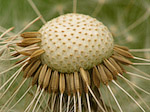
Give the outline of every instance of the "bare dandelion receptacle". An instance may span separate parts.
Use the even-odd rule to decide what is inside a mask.
[[[55,70],[58,70],[59,72],[68,73],[72,73],[76,71],[79,71],[79,68],[90,69],[95,65],[99,64],[103,59],[108,57],[112,54],[113,46],[113,38],[107,27],[97,20],[96,19],[86,15],[80,14],[67,14],[56,18],[46,23],[39,31],[41,34],[41,48],[45,50],[45,52],[41,57],[42,63],[46,63],[47,65]]]
[[[150,76],[134,67],[138,65],[150,65],[150,60],[134,56],[128,47],[115,44],[112,34],[108,28],[101,22],[97,19],[88,15],[77,13],[76,9],[77,5],[77,0],[74,1],[73,13],[63,14],[47,22],[43,18],[38,10],[32,0],[28,0],[31,5],[39,17],[31,22],[22,30],[18,34],[4,38],[14,27],[8,29],[0,35],[0,61],[4,61],[6,53],[9,51],[10,56],[8,60],[13,62],[13,65],[1,71],[0,76],[4,76],[8,72],[12,70],[16,71],[1,85],[0,86],[0,108],[0,112],[11,111],[27,96],[31,96],[29,100],[22,111],[27,112],[77,112],[121,112],[126,111],[120,102],[117,97],[117,91],[115,91],[116,87],[132,101],[139,111],[144,112],[148,112],[150,108],[148,104],[143,100],[135,88],[146,94],[149,99],[150,92],[135,84],[128,76],[132,76],[149,81],[150,80]],[[38,31],[26,32],[25,31],[29,26],[40,19],[44,24]],[[17,80],[19,84],[16,89],[15,87],[10,97],[6,98],[6,100],[1,103],[2,99],[4,99],[12,85]],[[135,96],[122,87],[121,83],[124,83],[133,90]],[[126,68],[129,68],[139,72],[141,75],[131,72]],[[26,91],[22,95],[17,95],[22,88]],[[26,90],[23,88],[25,84],[29,85]],[[16,101],[14,100],[15,96],[19,97]],[[93,15],[97,15],[95,10]],[[137,97],[142,101],[138,101]],[[123,100],[124,96],[121,96]]]

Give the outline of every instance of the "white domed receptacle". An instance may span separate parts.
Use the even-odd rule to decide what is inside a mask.
[[[58,70],[60,72],[65,73],[69,73],[77,71],[79,71],[80,66],[81,67],[85,69],[89,69],[93,67],[94,65],[98,65],[105,58],[109,57],[112,53],[114,44],[113,43],[113,38],[110,32],[107,27],[97,20],[96,19],[86,15],[80,14],[71,13],[71,14],[62,15],[46,23],[39,31],[42,34],[41,39],[42,39],[41,44],[41,48],[45,50],[45,52],[41,57],[42,63],[47,65],[54,70]]]

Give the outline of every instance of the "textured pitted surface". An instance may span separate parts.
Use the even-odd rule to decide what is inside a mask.
[[[45,52],[41,57],[42,62],[50,67],[55,70],[58,70],[59,72],[68,73],[76,71],[79,71],[80,66],[81,67],[85,69],[89,69],[93,67],[94,65],[98,65],[102,60],[103,58],[107,58],[108,57],[112,54],[113,46],[113,38],[110,32],[107,28],[107,27],[97,20],[96,19],[86,15],[80,14],[76,14],[70,13],[72,14],[68,14],[60,16],[46,23],[39,31],[42,35],[41,40],[42,38],[41,46],[45,51]]]

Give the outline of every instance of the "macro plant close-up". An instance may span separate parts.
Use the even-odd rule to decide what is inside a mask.
[[[0,112],[150,112],[150,31],[150,0],[0,0],[0,74]]]

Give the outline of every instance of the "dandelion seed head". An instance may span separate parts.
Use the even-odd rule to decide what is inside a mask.
[[[69,72],[79,71],[80,66],[81,67],[85,69],[89,69],[98,64],[102,61],[103,58],[107,58],[108,57],[112,54],[113,46],[113,38],[110,32],[107,27],[97,20],[96,19],[86,15],[80,14],[71,14],[73,13],[69,14],[63,15],[52,20],[46,23],[39,31],[42,35],[41,40],[42,38],[41,46],[45,51],[41,58],[42,58],[42,62],[55,70],[57,70],[60,72],[64,72],[71,73]]]
[[[21,6],[16,4],[21,4],[26,8],[14,7],[15,13],[11,13],[12,8],[10,3],[3,5],[8,2],[2,3],[3,9],[6,9],[6,16],[1,14],[2,18],[4,18],[11,14],[13,18],[7,19],[3,19],[8,22],[1,21],[2,26],[10,27],[15,27],[15,31],[19,33],[12,33],[11,28],[7,30],[0,26],[0,32],[3,32],[0,36],[0,43],[1,47],[0,54],[0,77],[0,92],[0,112],[13,111],[60,112],[83,112],[100,112],[98,111],[106,112],[122,112],[126,111],[139,112],[139,111],[146,112],[150,109],[149,104],[149,100],[150,91],[149,84],[150,79],[149,74],[149,44],[149,15],[147,5],[142,4],[149,4],[140,0],[136,1],[127,0],[127,1],[123,3],[119,1],[113,2],[108,0],[82,1],[75,0],[71,1],[59,1],[51,2],[47,1],[34,3],[34,0],[28,0],[28,2],[15,1],[14,4]],[[38,17],[33,20],[31,20],[34,15],[31,10],[27,8],[29,3]],[[34,22],[41,19],[41,20],[44,25],[39,31],[40,25]],[[109,27],[110,31],[102,24],[104,23]],[[127,107],[126,104],[131,105],[132,109]],[[54,18],[48,22],[45,22],[51,18]],[[61,15],[55,19],[58,14]],[[24,9],[26,11],[19,12]],[[23,30],[19,28],[24,27]],[[113,42],[113,36],[115,41]]]

